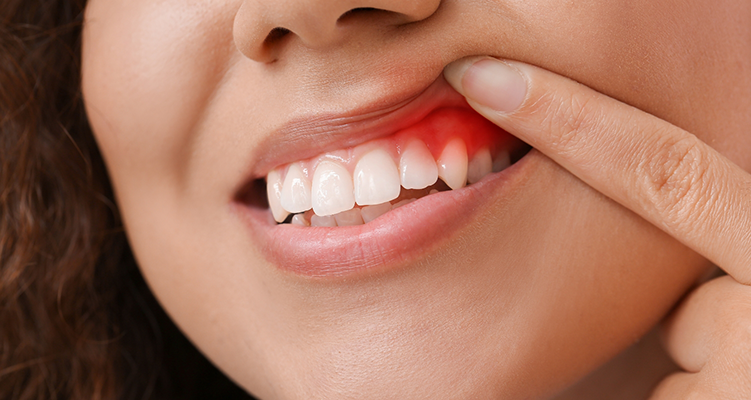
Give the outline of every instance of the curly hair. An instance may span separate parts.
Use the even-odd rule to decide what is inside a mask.
[[[86,119],[80,88],[80,44],[85,0],[1,0],[0,5],[0,399],[53,399],[250,398],[220,373],[183,336],[158,305],[143,280],[129,250],[103,162]]]

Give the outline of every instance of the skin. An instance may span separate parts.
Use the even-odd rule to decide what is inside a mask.
[[[387,273],[334,282],[313,281],[285,274],[266,261],[231,205],[236,188],[267,156],[260,149],[278,127],[298,116],[329,112],[346,113],[377,100],[397,98],[433,82],[450,62],[467,56],[483,54],[521,61],[563,75],[687,130],[746,170],[751,169],[751,136],[747,135],[751,94],[751,5],[738,2],[616,1],[612,2],[416,1],[406,7],[398,1],[263,1],[91,0],[87,8],[83,58],[83,90],[91,123],[107,164],[132,248],[146,279],[165,309],[195,344],[233,380],[262,399],[333,398],[522,398],[549,396],[565,388],[623,350],[652,328],[711,264],[705,258],[583,182],[544,154],[533,150],[526,161],[534,164],[535,176],[510,195],[493,194],[490,202],[460,231],[420,257]],[[375,7],[393,12],[354,14],[343,29],[334,29],[338,16],[355,7]],[[277,25],[292,31],[284,39],[262,46],[267,33]]]
[[[671,124],[541,69],[514,62],[508,63],[483,57],[459,61],[446,68],[446,77],[453,86],[466,96],[472,106],[490,120],[528,142],[597,190],[638,214],[721,267],[728,275],[710,281],[693,290],[665,322],[665,345],[670,355],[685,371],[667,376],[654,392],[651,399],[696,398],[747,398],[751,393],[751,381],[746,372],[751,361],[748,350],[749,301],[751,297],[751,211],[750,174],[693,135]]]

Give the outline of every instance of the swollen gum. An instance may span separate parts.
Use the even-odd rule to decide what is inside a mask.
[[[513,137],[472,110],[461,108],[439,108],[429,114],[421,121],[388,137],[376,139],[360,145],[346,149],[331,151],[306,160],[297,161],[309,178],[312,178],[312,173],[320,162],[327,160],[335,161],[344,166],[352,175],[356,164],[361,156],[376,148],[385,149],[390,155],[398,166],[400,156],[407,143],[414,139],[420,139],[426,144],[434,159],[438,159],[441,153],[448,142],[457,137],[461,137],[467,148],[467,155],[470,160],[477,151],[483,148],[488,148],[493,155],[505,146]],[[284,176],[290,164],[276,169]]]

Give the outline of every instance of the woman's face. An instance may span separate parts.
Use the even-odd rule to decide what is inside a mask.
[[[524,61],[560,73],[693,132],[747,169],[751,167],[751,137],[742,130],[750,124],[751,4],[737,1],[603,0],[566,1],[472,0],[90,0],[87,8],[83,61],[84,93],[90,120],[110,173],[132,248],[148,283],[169,314],[198,347],[238,384],[263,399],[334,398],[509,398],[548,395],[571,383],[641,337],[707,268],[707,262],[638,217],[594,191],[535,150],[510,167],[466,188],[432,194],[359,227],[317,228],[275,224],[263,200],[267,192],[262,180],[274,168],[305,160],[310,179],[316,159],[338,160],[351,171],[363,151],[383,147],[394,155],[404,129],[435,109],[464,106],[440,77],[445,64],[469,55],[488,55]],[[448,117],[449,135],[472,141],[473,129],[461,129],[464,119]]]

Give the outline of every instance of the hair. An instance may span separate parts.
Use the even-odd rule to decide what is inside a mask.
[[[0,5],[0,399],[82,399],[251,398],[220,373],[191,345],[164,313],[148,289],[130,253],[104,164],[86,118],[80,87],[80,52],[85,0],[1,0]]]

